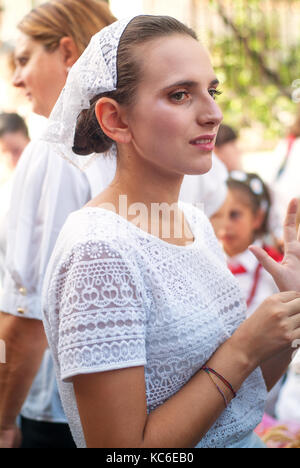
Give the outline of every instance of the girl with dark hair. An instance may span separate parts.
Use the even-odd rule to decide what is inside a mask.
[[[266,300],[250,318],[246,320],[246,305],[236,281],[230,273],[209,221],[198,208],[177,201],[184,174],[204,174],[211,169],[211,156],[222,115],[215,101],[218,92],[218,83],[207,53],[192,31],[176,20],[168,17],[140,16],[133,19],[119,21],[94,36],[88,48],[70,72],[65,88],[50,118],[50,125],[44,138],[75,164],[85,165],[93,152],[105,151],[117,160],[117,174],[108,188],[93,199],[85,208],[70,215],[60,234],[49,265],[44,285],[44,323],[57,374],[61,394],[71,429],[78,447],[210,447],[251,448],[264,446],[252,432],[263,416],[266,395],[281,376],[291,359],[293,340],[300,338],[300,245],[296,238],[295,225],[296,203],[291,203],[286,224],[286,259],[280,266],[259,248],[253,246],[253,251],[273,275],[282,293]],[[151,210],[160,206],[158,217]],[[122,209],[125,195],[128,209]]]
[[[253,244],[263,247],[273,258],[281,262],[284,256],[264,242],[268,236],[268,220],[271,207],[271,198],[268,188],[259,176],[238,171],[233,171],[230,175],[227,184],[229,189],[227,199],[223,206],[211,219],[217,237],[220,241],[227,256],[230,270],[238,279],[248,307],[248,316],[250,316],[266,298],[279,292],[274,280],[268,272],[264,270],[259,262],[247,248]]]

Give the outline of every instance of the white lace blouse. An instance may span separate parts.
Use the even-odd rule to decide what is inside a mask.
[[[63,404],[77,447],[86,447],[76,403],[72,381],[72,376],[137,366],[145,366],[146,395],[148,412],[152,411],[181,389],[223,342],[228,339],[245,318],[246,308],[236,280],[227,269],[225,259],[206,216],[191,205],[181,204],[195,238],[194,243],[184,247],[169,244],[145,232],[111,211],[98,208],[85,208],[70,215],[60,235],[49,265],[44,286],[44,323],[55,364]],[[214,425],[200,442],[198,447],[230,447],[250,433],[262,419],[266,394],[266,389],[261,371],[257,369],[245,382],[235,398]]]

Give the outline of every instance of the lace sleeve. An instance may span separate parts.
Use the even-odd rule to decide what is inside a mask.
[[[146,317],[143,284],[139,269],[132,260],[127,260],[124,255],[103,241],[90,241],[77,247],[69,258],[60,269],[54,292],[56,299],[56,318],[58,322],[55,327],[58,331],[57,342],[61,379],[68,380],[75,375],[98,372],[142,365],[146,365],[145,336]]]

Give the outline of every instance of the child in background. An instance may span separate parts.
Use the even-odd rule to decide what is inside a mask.
[[[228,259],[228,266],[239,282],[242,292],[247,303],[248,317],[255,311],[260,303],[268,297],[279,292],[274,280],[268,272],[264,270],[258,260],[247,248],[251,245],[257,245],[264,248],[271,257],[280,263],[284,256],[265,242],[269,238],[268,221],[271,205],[271,198],[268,188],[259,176],[238,171],[230,172],[230,176],[227,182],[228,188],[227,198],[223,206],[211,219],[216,235],[222,244]],[[267,414],[273,417],[275,416],[275,406],[282,383],[280,380],[269,394],[265,409]]]
[[[260,177],[255,174],[247,174],[239,171],[235,171],[230,174],[228,181],[228,195],[225,204],[211,219],[216,235],[222,244],[228,259],[229,268],[237,278],[239,282],[248,306],[248,316],[250,316],[261,302],[272,294],[276,294],[278,290],[271,275],[264,270],[248,248],[252,244],[264,247],[271,257],[278,261],[282,261],[282,255],[264,242],[268,235],[268,219],[271,206],[271,199],[268,189]]]

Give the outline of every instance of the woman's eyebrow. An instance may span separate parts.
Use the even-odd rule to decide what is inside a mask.
[[[20,50],[15,50],[13,53],[14,60],[17,61],[17,60],[25,55],[27,55],[29,52],[28,48],[24,47],[26,48],[18,49]]]
[[[178,87],[182,86],[183,87],[187,87],[192,88],[198,86],[199,83],[195,81],[189,80],[185,80],[187,81],[179,81],[172,84],[164,88],[164,90],[167,90],[173,87]],[[217,79],[215,79],[210,82],[209,86],[218,86],[219,84],[219,80]]]

